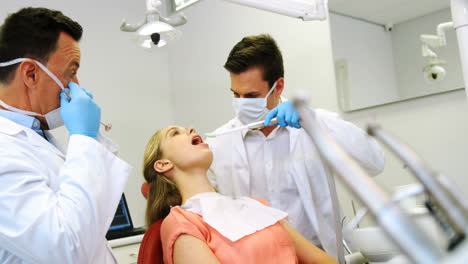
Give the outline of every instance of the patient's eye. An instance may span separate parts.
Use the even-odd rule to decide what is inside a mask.
[[[170,129],[169,130],[166,135],[168,136],[166,137],[173,137],[179,134],[180,134],[180,132],[178,128],[174,127]]]

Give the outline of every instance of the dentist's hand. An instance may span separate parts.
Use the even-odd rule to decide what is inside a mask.
[[[95,103],[90,92],[83,88],[79,87],[76,83],[70,82],[68,85],[71,91],[71,99],[67,98],[63,91],[60,95],[61,99],[61,116],[67,129],[71,135],[76,134],[88,136],[97,139],[97,135],[99,130],[101,115],[100,107]]]
[[[293,105],[293,101],[287,101],[280,104],[271,110],[268,114],[263,125],[268,126],[271,120],[275,117],[276,117],[280,126],[282,127],[291,126],[289,127],[302,128],[299,124],[299,115]]]

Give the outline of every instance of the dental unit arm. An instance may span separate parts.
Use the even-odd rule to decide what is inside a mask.
[[[434,179],[435,174],[430,172],[418,157],[407,153],[411,152],[401,144],[394,140],[392,141],[388,135],[376,126],[371,126],[369,132],[391,148],[411,169],[422,183],[430,200],[430,207],[439,223],[449,226],[452,231],[449,250],[440,248],[432,241],[421,227],[414,222],[406,211],[393,202],[391,197],[381,189],[361,167],[358,163],[347,154],[316,119],[314,114],[307,106],[303,98],[294,98],[294,104],[300,116],[300,125],[312,139],[322,157],[329,165],[340,179],[369,210],[375,218],[377,223],[404,255],[413,263],[434,264],[438,263],[451,264],[465,263],[468,258],[468,243],[463,239],[468,227],[466,213],[463,203],[463,198],[459,195],[450,194],[451,185]],[[345,263],[343,258],[339,256],[340,263]],[[461,193],[457,191],[452,193]]]
[[[426,206],[449,238],[448,250],[454,249],[458,244],[464,240],[468,230],[468,215],[463,205],[463,197],[459,196],[460,191],[456,189],[455,185],[450,182],[448,178],[440,178],[438,173],[429,168],[419,156],[407,146],[401,143],[388,133],[384,131],[377,125],[372,124],[368,126],[368,133],[376,138],[390,149],[400,160],[406,164],[411,171],[424,187],[425,191],[427,195]]]

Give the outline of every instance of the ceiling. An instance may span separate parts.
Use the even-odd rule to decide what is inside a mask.
[[[361,19],[382,25],[389,24],[395,24],[428,14],[443,9],[450,7],[450,0],[328,0],[329,11]]]

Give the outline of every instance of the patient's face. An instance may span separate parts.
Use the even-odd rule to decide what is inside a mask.
[[[167,159],[173,162],[175,166],[184,171],[201,168],[206,170],[210,167],[213,157],[212,151],[209,149],[208,144],[204,143],[201,137],[196,132],[194,128],[187,128],[175,126],[171,126],[164,129],[162,136],[163,138],[161,145],[162,149],[162,158]]]

